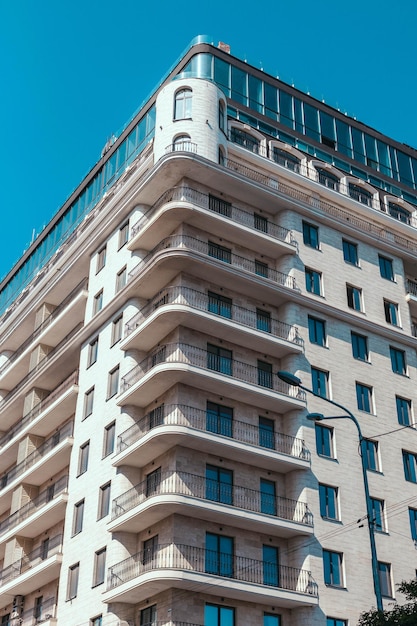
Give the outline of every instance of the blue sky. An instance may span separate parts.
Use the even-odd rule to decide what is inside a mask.
[[[398,0],[395,4],[382,0],[354,0],[344,3],[331,0],[266,0],[262,3],[224,0],[173,3],[162,0],[148,3],[143,0],[0,0],[0,74],[1,78],[0,117],[2,121],[2,157],[0,161],[0,212],[2,224],[0,231],[0,277],[5,275],[28,245],[34,232],[38,232],[50,219],[98,158],[107,139],[125,123],[195,35],[206,34],[230,44],[233,54],[319,98],[398,140],[417,147],[416,101],[417,97],[415,32],[417,13],[417,3],[413,0]]]

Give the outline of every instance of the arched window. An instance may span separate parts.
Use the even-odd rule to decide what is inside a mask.
[[[361,203],[371,207],[372,205],[372,193],[360,186],[353,183],[349,183],[348,187],[349,191],[349,195],[354,199]]]
[[[401,206],[392,202],[388,202],[388,211],[391,216],[398,220],[407,224],[411,224],[411,217],[410,212]]]
[[[173,151],[189,151],[187,152],[193,151],[193,145],[195,144],[192,144],[191,139],[189,135],[184,134],[178,136],[174,139],[173,146]]]
[[[318,179],[319,183],[331,189],[339,191],[339,186],[340,180],[335,174],[331,173],[328,169],[316,167],[318,175]]]
[[[220,100],[219,103],[219,126],[220,130],[224,131],[225,127],[225,107],[223,101]]]
[[[274,145],[273,150],[272,157],[275,162],[295,172],[299,173],[300,169],[300,159],[290,153],[275,146]]]
[[[188,88],[182,89],[176,92],[175,96],[174,115],[174,120],[187,119],[191,118],[192,104],[192,90]]]
[[[259,150],[260,144],[258,139],[252,135],[242,130],[232,126],[231,131],[231,141],[253,152],[258,154]]]

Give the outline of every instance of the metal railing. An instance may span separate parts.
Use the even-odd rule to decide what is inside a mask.
[[[280,566],[262,561],[230,554],[216,553],[207,549],[181,544],[158,544],[152,551],[142,551],[108,569],[107,590],[113,589],[148,572],[171,569],[204,573],[204,580],[207,585],[207,575],[212,574],[220,577],[288,590],[311,596],[318,596],[318,591],[309,571],[286,566]]]
[[[170,144],[165,148],[165,152],[167,153],[184,151],[186,152],[197,153],[197,144],[193,142],[186,138],[179,140],[177,140]]]
[[[163,495],[175,495],[188,496],[202,500],[216,502],[237,508],[242,510],[255,512],[305,525],[312,526],[313,519],[306,503],[268,494],[238,485],[225,484],[205,477],[183,472],[167,471],[161,473],[151,486],[148,480],[145,480],[114,499],[112,507],[112,519],[115,519],[144,502],[151,497]]]
[[[406,292],[414,297],[417,297],[417,282],[413,281],[409,279],[406,279]]]
[[[0,587],[15,579],[19,576],[32,569],[47,559],[62,552],[62,535],[58,535],[50,539],[44,540],[41,545],[31,552],[0,571]]]
[[[37,605],[30,609],[24,611],[16,622],[16,626],[35,626],[55,617],[56,615],[56,606],[57,602],[56,598],[52,597],[41,601],[43,602],[39,605]],[[12,620],[9,624],[13,624]]]
[[[266,268],[266,272],[259,274],[257,271],[257,264],[255,260],[244,257],[231,252],[227,256],[227,261],[218,259],[213,252],[213,248],[209,242],[200,240],[194,237],[186,235],[173,235],[164,239],[137,265],[133,269],[129,274],[129,280],[131,280],[144,269],[153,258],[160,252],[168,250],[180,249],[178,250],[196,252],[216,262],[219,262],[226,266],[229,264],[233,267],[237,267],[245,272],[256,275],[259,280],[267,279],[283,287],[291,289],[297,289],[295,278],[271,268]]]
[[[227,304],[223,301],[218,301],[208,294],[183,286],[177,286],[167,288],[158,293],[155,297],[128,321],[125,326],[125,337],[131,333],[147,318],[156,310],[162,306],[174,304],[185,305],[198,310],[215,314],[238,323],[243,326],[262,331],[301,346],[302,341],[297,328],[272,317],[260,317],[255,310],[251,310],[232,304]]]
[[[214,196],[199,191],[190,187],[184,186],[182,187],[177,187],[167,190],[147,212],[147,213],[140,218],[132,228],[132,238],[141,231],[149,222],[159,208],[171,202],[187,202],[199,207],[221,215],[236,223],[247,227],[257,232],[262,232],[277,240],[289,243],[295,247],[296,243],[293,238],[292,231],[273,223],[266,219],[259,222],[259,216],[241,209],[230,203],[224,202]]]
[[[306,448],[304,440],[281,433],[268,432],[264,433],[259,427],[248,423],[233,419],[226,423],[214,422],[208,412],[191,406],[171,404],[159,406],[120,434],[117,441],[117,452],[120,453],[141,439],[155,427],[182,426],[206,433],[213,433],[227,440],[233,440],[253,446],[277,452],[299,459],[309,461],[310,453]]]

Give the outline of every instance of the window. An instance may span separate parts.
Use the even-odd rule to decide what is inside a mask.
[[[395,326],[399,326],[398,305],[399,304],[384,299],[384,310],[385,318],[386,322]]]
[[[84,398],[84,406],[83,417],[84,419],[90,415],[91,415],[93,411],[94,395],[94,387],[93,387],[85,393]]]
[[[271,316],[270,312],[256,308],[256,326],[257,330],[266,332],[271,333]]]
[[[90,343],[88,349],[88,354],[87,367],[89,367],[97,361],[98,350],[98,346],[99,338],[97,337],[91,342]]]
[[[77,595],[78,588],[79,570],[79,562],[69,567],[68,574],[67,598],[67,600],[74,599]]]
[[[348,624],[347,620],[337,618],[327,617],[326,620],[326,626],[348,626]]]
[[[379,255],[379,260],[380,276],[388,280],[394,281],[393,263],[392,259]]]
[[[315,430],[316,444],[317,454],[329,458],[335,458],[334,454],[333,435],[334,431],[332,427],[325,426],[315,423]]]
[[[102,615],[99,615],[94,618],[90,619],[90,626],[102,626],[103,622],[102,621]]]
[[[98,515],[98,519],[102,519],[104,517],[108,515],[110,506],[111,483],[109,482],[99,487],[101,488],[99,490]]]
[[[406,370],[405,351],[395,348],[391,346],[390,349],[390,354],[392,369],[393,372],[402,375],[406,375]]]
[[[209,500],[226,504],[233,504],[233,471],[211,465],[206,465],[206,498]]]
[[[177,91],[175,95],[174,114],[174,120],[187,119],[191,118],[192,100],[192,89],[182,89]]]
[[[357,311],[362,311],[362,291],[361,289],[348,284],[346,285],[347,297],[347,302],[349,307]]]
[[[261,215],[255,213],[254,216],[254,227],[255,229],[265,233],[269,232],[268,231],[268,222],[267,218]]]
[[[113,453],[114,449],[115,437],[115,422],[110,423],[112,424],[107,425],[104,429],[103,453],[103,458]]]
[[[106,552],[106,547],[105,547],[95,552],[94,561],[93,586],[96,586],[104,583],[105,577]]]
[[[277,515],[276,487],[275,482],[265,479],[260,478],[260,507],[261,513],[272,515]]]
[[[120,341],[122,337],[123,325],[123,317],[122,315],[118,317],[112,322],[111,337],[111,346],[115,345],[116,343]]]
[[[396,219],[404,223],[409,224],[411,223],[411,216],[410,212],[395,203],[389,202],[388,205],[389,205],[388,210],[389,214]]]
[[[97,254],[96,274],[97,273],[105,266],[106,260],[106,246],[102,247]]]
[[[208,244],[208,255],[221,261],[227,263],[231,264],[231,249],[217,244],[209,241]]]
[[[372,206],[372,194],[367,190],[363,188],[358,185],[351,183],[349,183],[348,187],[350,196],[357,201],[368,206]]]
[[[381,532],[386,532],[385,518],[384,513],[384,501],[379,499],[371,498],[370,499],[372,510],[372,515],[371,522],[374,526],[374,530]]]
[[[308,321],[309,339],[311,343],[324,347],[326,344],[326,321],[310,316],[308,316]]]
[[[280,616],[279,615],[264,613],[263,622],[263,626],[281,626]]]
[[[403,450],[402,453],[405,478],[406,481],[414,483],[417,483],[417,470],[416,472],[417,464],[417,455],[413,453]]]
[[[336,487],[323,484],[319,484],[320,513],[322,517],[327,519],[334,520],[339,520],[338,505],[338,488]]]
[[[321,285],[322,279],[322,273],[309,268],[305,268],[305,272],[306,288],[307,291],[316,295],[322,295],[322,289]]]
[[[230,437],[232,437],[233,431],[233,409],[225,406],[210,402],[207,402],[206,417],[206,425],[207,431]]]
[[[258,260],[255,260],[255,274],[259,276],[268,278],[269,273],[268,272],[268,264]]]
[[[163,404],[158,407],[154,409],[152,409],[149,413],[149,428],[151,429],[163,424],[164,422],[164,415],[165,413],[164,404]]]
[[[322,168],[316,168],[318,173],[318,179],[319,183],[331,189],[335,190],[339,190],[339,186],[340,182],[339,177],[331,173],[327,170]],[[326,145],[330,145],[334,150],[335,144],[334,140],[330,140],[323,136],[321,141]]]
[[[274,449],[275,447],[274,421],[268,418],[260,416],[259,419],[259,445],[265,448]]]
[[[86,472],[88,468],[88,462],[90,442],[89,441],[80,446],[79,452],[78,471],[78,475],[80,475]]]
[[[210,604],[205,604],[204,621],[204,626],[235,626],[235,612],[233,608],[221,606]]]
[[[173,151],[193,151],[193,144],[191,143],[190,136],[186,134],[181,134],[176,137],[173,142]]]
[[[358,264],[358,247],[355,243],[342,239],[343,253],[343,257],[345,262],[357,266]]]
[[[126,284],[127,280],[127,267],[125,266],[117,273],[116,280],[116,285],[115,290],[117,294]]]
[[[159,492],[162,477],[161,466],[153,471],[146,475],[146,497],[149,497]]]
[[[93,314],[97,314],[102,309],[103,305],[103,290],[102,290],[94,296],[93,309]]]
[[[258,154],[260,147],[259,140],[250,134],[237,128],[232,127],[230,137],[233,142],[238,144],[255,153]]]
[[[396,407],[397,413],[398,423],[402,425],[407,426],[411,425],[412,421],[411,416],[411,400],[396,396]]]
[[[38,623],[42,618],[43,616],[43,596],[42,596],[35,597],[33,612],[33,616]]]
[[[342,569],[343,557],[342,553],[334,552],[327,550],[323,550],[324,579],[325,584],[333,586],[343,587],[343,573]]]
[[[118,391],[119,377],[119,366],[118,366],[109,372],[108,377],[108,382],[107,399],[109,399],[115,395],[116,395]]]
[[[213,313],[231,319],[232,317],[232,299],[223,296],[209,291],[208,294],[208,310]]]
[[[364,454],[364,458],[365,466],[367,470],[379,472],[380,470],[378,448],[378,442],[373,440],[368,439],[364,439],[363,442]]]
[[[411,536],[413,540],[413,541],[417,542],[417,509],[411,508],[409,508],[409,516],[410,522]]]
[[[382,597],[392,597],[391,571],[391,565],[388,563],[378,562],[378,573],[380,585],[381,593]]]
[[[258,379],[258,385],[272,389],[273,386],[272,381],[272,365],[269,363],[260,360],[259,359],[257,363]]]
[[[140,611],[140,626],[151,626],[157,624],[157,609],[156,605],[154,605],[145,608]]]
[[[72,536],[79,534],[82,530],[83,525],[84,507],[85,502],[84,499],[74,505],[73,525],[72,532]]]
[[[222,576],[231,577],[233,576],[233,555],[234,551],[233,544],[233,538],[212,533],[206,532],[206,538],[205,561],[205,569],[206,573],[215,574]]]
[[[209,194],[209,210],[225,216],[230,218],[232,214],[232,203],[228,202],[221,198],[219,198],[213,195]]]
[[[312,387],[313,393],[319,396],[324,398],[328,398],[328,385],[329,373],[326,371],[311,367]]]
[[[148,565],[152,567],[154,559],[158,551],[158,535],[154,535],[154,536],[147,540],[143,541],[143,548],[142,559],[143,565]]]
[[[121,226],[119,230],[118,248],[119,250],[128,242],[129,236],[129,222],[127,222]]]
[[[219,122],[219,127],[223,132],[225,129],[225,106],[223,102],[219,100],[219,112],[218,110],[219,115],[218,124]]]
[[[207,344],[207,365],[208,369],[214,370],[228,375],[232,375],[232,351],[212,344]]]
[[[304,244],[316,249],[319,249],[319,232],[318,227],[307,222],[303,221],[302,223],[303,235],[303,240]]]
[[[279,164],[295,172],[299,173],[300,169],[300,165],[301,163],[299,159],[293,155],[288,152],[277,147],[273,147],[273,152],[272,156],[274,161]]]
[[[366,336],[353,332],[351,332],[351,336],[352,352],[354,358],[359,360],[368,361],[369,356],[368,349],[368,340]]]
[[[356,382],[356,389],[357,403],[358,409],[372,414],[373,405],[372,407],[372,388],[366,385]]]
[[[267,545],[262,545],[263,567],[263,581],[264,585],[279,587],[279,555],[278,548],[273,546]]]

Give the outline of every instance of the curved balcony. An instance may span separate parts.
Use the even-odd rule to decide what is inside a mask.
[[[161,292],[127,322],[125,336],[121,346],[125,350],[133,348],[141,350],[149,350],[156,345],[175,328],[180,325],[243,345],[247,348],[263,352],[279,357],[290,352],[302,352],[303,344],[297,328],[272,317],[264,315],[255,309],[251,310],[236,305],[213,300],[212,296],[184,286],[166,288]]]
[[[132,237],[128,245],[129,249],[133,250],[139,248],[151,250],[163,238],[171,234],[182,222],[186,222],[197,227],[206,232],[226,238],[250,249],[262,249],[263,253],[274,259],[284,253],[296,253],[296,243],[290,230],[269,221],[260,214],[247,212],[222,199],[186,186],[182,186],[167,190],[139,221],[132,227]]]
[[[129,372],[122,378],[121,391],[118,400],[118,405],[132,404],[140,406],[147,405],[177,383],[183,383],[217,395],[223,395],[232,399],[256,405],[266,410],[281,412],[304,407],[305,392],[280,381],[277,376],[264,372],[253,365],[233,359],[218,357],[204,349],[184,343],[171,343],[160,347]]]
[[[290,608],[317,605],[317,588],[309,571],[283,566],[272,567],[269,563],[245,557],[226,554],[214,554],[208,550],[194,546],[171,543],[157,545],[151,555],[145,550],[109,568],[107,589],[102,600],[106,602],[122,602],[134,604],[150,596],[173,587],[216,595],[225,595],[231,599],[272,604]]]
[[[196,475],[184,472],[167,471],[162,473],[151,487],[147,479],[113,500],[112,518],[107,530],[137,533],[173,514],[186,514],[191,517],[226,524],[256,532],[273,532],[275,536],[287,537],[312,534],[313,517],[305,503],[281,497],[276,497],[238,485],[227,485]]]
[[[229,286],[243,294],[261,301],[272,300],[275,305],[279,305],[283,299],[287,299],[292,291],[298,290],[294,277],[265,266],[261,268],[255,258],[243,257],[232,252],[223,255],[208,242],[188,235],[172,235],[162,240],[129,274],[128,285],[140,286],[140,292],[142,297],[149,299],[166,286],[181,271],[190,271],[190,263],[192,263],[192,274],[206,281],[209,276],[211,281],[221,285]]]
[[[113,460],[115,466],[127,465],[143,467],[157,457],[176,445],[185,445],[205,452],[234,458],[238,462],[242,462],[262,468],[283,473],[296,469],[309,469],[310,453],[306,448],[303,440],[280,433],[264,432],[254,425],[234,419],[230,421],[214,420],[207,411],[184,405],[162,405],[131,426],[118,436],[116,454]]]
[[[12,595],[27,595],[58,578],[62,560],[62,535],[58,535],[48,540],[46,540],[37,548],[17,561],[4,568],[0,572],[0,609],[6,606],[10,603]]]

